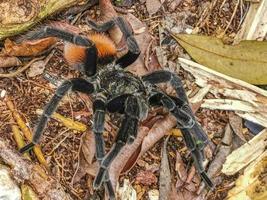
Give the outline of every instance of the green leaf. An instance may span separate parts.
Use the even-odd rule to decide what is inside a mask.
[[[267,84],[267,41],[243,41],[237,45],[228,45],[224,44],[220,39],[214,37],[182,34],[174,35],[173,36],[178,42],[190,55],[195,61],[203,65],[222,73],[230,76],[236,78],[243,80],[252,84],[261,85]]]

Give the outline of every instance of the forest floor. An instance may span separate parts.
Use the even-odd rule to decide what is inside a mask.
[[[144,0],[136,1],[126,0],[124,1],[116,1],[116,11],[120,14],[131,13],[148,27],[147,32],[153,39],[153,44],[147,45],[146,57],[151,58],[147,60],[149,66],[153,65],[153,69],[167,68],[178,73],[182,79],[189,98],[193,97],[199,89],[191,75],[176,65],[178,56],[188,57],[183,49],[167,34],[161,35],[162,25],[178,32],[195,33],[223,38],[227,43],[231,43],[239,30],[248,8],[248,3],[244,1],[218,0],[209,1],[191,0],[167,0],[163,1],[151,0]],[[40,144],[47,162],[49,171],[64,186],[74,199],[99,199],[102,193],[95,193],[92,188],[93,177],[88,173],[79,171],[84,170],[81,166],[81,150],[85,157],[91,152],[90,147],[84,150],[86,144],[91,145],[90,139],[92,134],[90,130],[92,119],[92,103],[91,98],[71,93],[66,96],[58,108],[56,112],[64,116],[89,126],[85,132],[75,131],[67,127],[57,120],[51,119],[45,131]],[[192,164],[189,153],[176,129],[173,129],[171,134],[168,133],[140,157],[128,173],[120,175],[119,182],[121,187],[127,178],[137,194],[137,199],[153,199],[153,193],[157,198],[160,182],[160,176],[163,144],[166,138],[170,135],[167,145],[167,149],[171,174],[172,187],[180,189],[176,193],[176,199],[207,199],[212,200],[224,199],[227,195],[228,190],[234,186],[234,182],[237,176],[229,177],[218,173],[215,180],[216,186],[212,192],[204,189],[199,189],[201,182],[199,177]],[[39,66],[31,67],[24,72],[14,77],[0,79],[0,88],[14,104],[17,111],[22,117],[28,127],[33,129],[37,122],[40,115],[36,113],[36,109],[43,109],[56,90],[56,86],[45,78],[49,75],[60,80],[81,76],[78,72],[70,68],[62,56],[63,42],[58,42],[53,49],[46,54],[44,59],[45,67]],[[212,110],[200,108],[200,105],[194,105],[198,121],[207,133],[211,141],[211,146],[207,151],[213,152],[213,156],[207,156],[210,164],[214,158],[225,132],[225,128],[229,121],[229,116],[234,114],[229,111]],[[85,19],[89,17],[97,21],[100,16],[99,6],[92,6],[87,10],[70,18],[66,11],[53,16],[49,20],[64,22],[75,19],[74,25],[84,32],[88,31]],[[4,102],[0,103],[0,137],[8,141],[13,147],[18,149],[12,133],[11,126],[14,122],[10,111]],[[105,126],[105,139],[108,150],[113,143],[119,124],[118,116],[110,116]],[[13,68],[0,68],[1,73],[12,73]],[[164,117],[164,113],[155,118],[151,117],[153,124]],[[207,94],[205,98],[212,98],[213,94]],[[163,60],[167,57],[167,61],[160,61],[161,57],[164,53]],[[34,162],[38,162],[35,156],[31,153]],[[180,164],[185,171],[180,172]],[[150,124],[148,119],[145,124]],[[121,7],[122,4],[129,7]],[[163,62],[167,66],[161,66]],[[42,72],[36,72],[36,68]],[[181,178],[181,173],[185,173]],[[24,58],[25,63],[28,60]]]

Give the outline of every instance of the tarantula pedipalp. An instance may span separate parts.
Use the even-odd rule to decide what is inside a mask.
[[[169,111],[177,120],[177,124],[181,129],[187,146],[190,150],[196,167],[203,179],[209,187],[212,187],[212,183],[206,173],[202,164],[203,158],[203,148],[209,140],[196,120],[189,105],[182,83],[178,76],[168,71],[157,71],[142,77],[138,77],[131,73],[123,69],[136,60],[140,52],[139,48],[130,30],[122,18],[120,17],[116,19],[99,26],[93,22],[89,24],[99,31],[105,31],[117,24],[121,29],[126,39],[129,51],[126,55],[112,63],[107,65],[101,69],[97,70],[97,49],[95,44],[87,38],[54,28],[48,27],[36,34],[34,38],[40,38],[54,36],[62,39],[84,48],[83,51],[83,56],[78,56],[81,62],[81,70],[88,77],[71,79],[64,82],[59,86],[54,95],[44,110],[37,126],[31,143],[19,150],[23,152],[30,149],[33,145],[38,143],[48,120],[63,97],[69,91],[76,91],[94,96],[93,109],[93,131],[95,135],[96,143],[96,157],[100,164],[100,168],[94,182],[94,187],[99,188],[104,180],[111,198],[115,198],[115,194],[113,190],[109,179],[108,170],[111,163],[121,150],[126,143],[132,143],[136,137],[138,125],[141,120],[146,117],[149,108],[153,106],[165,106]],[[105,116],[106,112],[114,113],[117,112],[122,114],[123,119],[114,144],[108,154],[105,154],[103,135]],[[177,97],[170,96],[161,91],[155,84],[169,82],[174,88],[177,94]]]

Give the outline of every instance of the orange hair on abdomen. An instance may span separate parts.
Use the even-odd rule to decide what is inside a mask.
[[[102,34],[90,34],[92,35],[88,35],[88,37],[95,45],[97,49],[98,53],[98,57],[99,59],[111,56],[115,56],[116,54],[116,49],[115,45],[111,39],[106,36]],[[64,54],[65,58],[70,65],[81,64],[85,62],[86,56],[86,51],[85,53],[86,48],[84,47],[75,45],[71,43],[66,43],[64,47]]]

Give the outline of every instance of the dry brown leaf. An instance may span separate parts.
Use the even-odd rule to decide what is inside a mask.
[[[95,139],[94,135],[92,131],[87,131],[83,137],[82,138],[82,144],[81,149],[85,159],[86,159],[87,163],[90,164],[92,163],[95,153],[96,148],[95,147]]]
[[[39,60],[41,61],[38,61],[32,64],[27,73],[29,77],[34,77],[43,73],[44,70],[46,65],[44,61],[43,60]]]
[[[125,171],[130,169],[136,161],[137,157],[139,154],[140,150],[140,146],[142,142],[144,137],[148,134],[149,129],[146,127],[139,127],[137,138],[135,140],[131,145],[126,145],[124,146],[121,152],[114,160],[111,164],[109,171],[110,175],[110,178],[115,189],[120,174]],[[86,167],[86,173],[91,174],[89,175],[95,176],[99,167],[99,166],[98,162],[95,162],[90,165]],[[126,166],[129,161],[132,163],[127,168]],[[138,152],[137,155],[136,154],[135,156],[136,152]],[[133,159],[133,161],[130,160]]]
[[[149,186],[153,184],[156,184],[158,180],[157,179],[157,178],[152,171],[148,170],[144,171],[139,171],[136,176],[135,181],[137,184],[141,184],[144,185]]]
[[[92,131],[86,131],[82,137],[81,144],[81,149],[80,147],[81,152],[79,152],[79,159],[78,163],[79,163],[77,170],[76,168],[76,172],[74,175],[73,180],[72,178],[72,183],[76,183],[77,182],[87,173],[88,173],[87,169],[92,163],[95,153],[95,139],[94,135]]]
[[[167,116],[166,116],[162,119],[158,121],[157,122],[150,130],[146,137],[144,138],[141,149],[140,156],[142,155],[149,149],[153,146],[154,146],[156,142],[160,140],[163,136],[169,133],[169,129],[170,131],[175,125],[176,127],[176,120],[173,116],[169,115]]]
[[[243,134],[243,129],[242,118],[234,114],[230,114],[229,117],[229,122],[234,132],[242,141],[246,142],[246,140]]]
[[[167,150],[167,146],[169,138],[169,135],[164,142],[164,143],[161,154],[161,162],[160,169],[159,186],[159,199],[162,200],[168,200],[170,195],[171,190],[171,186],[172,178],[169,163]]]
[[[20,44],[17,44],[9,39],[6,39],[4,45],[5,49],[4,50],[5,55],[14,56],[35,56],[40,55],[43,51],[47,49],[56,43],[57,39],[55,38],[49,37],[51,38],[46,38],[38,40],[32,41],[25,41]]]
[[[146,7],[148,12],[150,16],[154,14],[159,10],[161,6],[161,2],[158,0],[146,0]]]
[[[186,181],[187,175],[186,167],[179,152],[177,150],[176,155],[176,159],[175,170],[178,174],[178,179],[180,179],[180,183],[181,182],[180,186]],[[177,183],[176,186],[177,188]],[[176,181],[178,182],[178,180]]]
[[[16,57],[10,56],[0,56],[0,68],[4,68],[13,67],[21,65],[21,61]]]
[[[171,194],[169,200],[203,200],[205,199],[200,196],[196,196],[194,192],[189,191],[185,189],[186,190],[184,190],[179,189],[178,191],[174,185],[172,185],[171,190]]]
[[[225,128],[225,131],[224,136],[221,141],[222,144],[229,146],[232,144],[233,136],[233,132],[229,124],[227,124]]]

